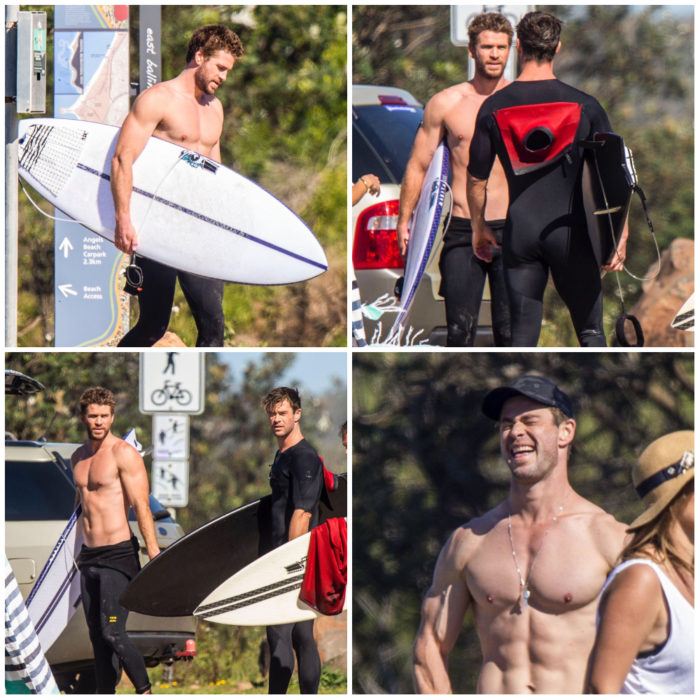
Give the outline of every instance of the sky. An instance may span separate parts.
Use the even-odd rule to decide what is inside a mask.
[[[347,353],[344,348],[339,351],[329,350],[321,352],[307,351],[294,353],[296,357],[290,368],[282,377],[283,382],[299,381],[299,389],[309,391],[315,394],[321,393],[333,386],[331,377],[337,377],[347,385]],[[232,352],[218,353],[218,359],[229,366],[233,378],[236,382],[240,380],[242,369],[251,362],[258,362],[265,351],[257,352]]]

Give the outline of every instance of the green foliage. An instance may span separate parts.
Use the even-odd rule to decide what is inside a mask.
[[[630,481],[630,469],[636,457],[654,438],[674,430],[694,427],[694,367],[691,353],[431,353],[355,354],[353,377],[353,609],[354,691],[368,693],[411,693],[411,646],[419,625],[421,599],[429,587],[438,551],[454,528],[500,503],[508,494],[510,473],[500,457],[498,433],[479,410],[485,393],[527,372],[539,372],[556,380],[575,401],[577,430],[568,475],[576,491],[626,523],[642,510]],[[450,674],[455,692],[472,693],[481,661],[478,639],[469,619],[450,657]]]
[[[561,80],[595,96],[607,111],[614,130],[622,135],[634,154],[637,173],[646,197],[661,251],[665,250],[676,237],[694,238],[693,116],[693,16],[678,17],[663,6],[556,5],[536,7],[549,10],[564,20],[562,47],[555,61],[555,73]],[[437,92],[466,79],[467,49],[450,44],[449,6],[418,5],[394,6],[365,5],[353,7],[353,83],[392,85],[406,89],[424,102]],[[656,254],[641,207],[635,197],[631,210],[627,266],[636,276],[644,276],[656,262]],[[567,311],[556,294],[549,288],[545,302],[546,316],[539,345],[557,347],[577,345]],[[619,311],[617,285],[613,274],[604,280],[606,333],[609,338]],[[640,283],[622,272],[620,277],[627,309],[631,309],[642,292]]]
[[[225,119],[221,141],[222,161],[265,187],[302,217],[318,237],[329,259],[329,270],[320,277],[299,285],[265,288],[226,284],[224,299],[226,326],[225,344],[249,346],[346,346],[346,164],[347,156],[346,95],[347,8],[341,5],[261,6],[162,5],[163,80],[172,79],[182,70],[188,42],[194,28],[211,23],[224,23],[238,33],[246,50],[217,94],[224,107]],[[19,344],[38,347],[53,343],[53,228],[50,221],[35,212],[24,196],[20,195],[20,269]],[[189,345],[195,345],[196,331],[190,310],[178,286],[170,328]],[[132,7],[130,21],[131,80],[135,80],[138,72],[138,8]],[[48,10],[49,42],[49,90],[46,113],[52,114],[53,56],[52,45],[53,7],[31,7]],[[136,301],[132,302],[132,324],[138,316]]]

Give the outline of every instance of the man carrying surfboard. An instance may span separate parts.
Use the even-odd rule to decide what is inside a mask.
[[[279,446],[270,471],[270,484],[272,492],[272,546],[277,547],[304,534],[319,524],[319,505],[323,488],[323,465],[316,451],[303,437],[299,424],[302,414],[300,396],[294,388],[276,387],[265,396],[262,403]],[[321,672],[321,662],[313,635],[313,620],[267,627],[267,637],[271,654],[269,682],[269,694],[285,694],[294,669],[294,651],[297,658],[300,692],[304,694],[317,694]]]
[[[587,665],[595,637],[595,618],[598,595],[623,546],[626,526],[575,492],[567,479],[568,459],[577,428],[571,399],[549,378],[525,374],[506,387],[495,388],[484,399],[481,411],[498,425],[501,455],[511,473],[509,496],[491,510],[459,527],[445,544],[436,563],[432,585],[423,602],[421,623],[414,647],[414,679],[418,692],[451,693],[447,664],[449,654],[457,640],[467,609],[471,607],[481,646],[483,660],[476,692],[505,694],[584,693]]]
[[[475,72],[472,80],[447,88],[428,100],[401,186],[397,234],[400,251],[405,256],[410,237],[409,220],[418,200],[424,178],[432,157],[441,142],[445,140],[449,149],[452,175],[452,214],[444,239],[440,261],[441,281],[440,293],[445,301],[448,346],[473,346],[485,281],[488,276],[491,293],[492,327],[496,346],[510,346],[509,310],[500,252],[494,249],[492,261],[486,262],[474,256],[472,248],[472,230],[469,205],[466,195],[466,171],[476,115],[482,103],[487,97],[508,84],[503,75],[508,58],[513,32],[510,22],[502,14],[491,12],[477,15],[469,24],[469,52],[474,60]],[[508,205],[507,183],[502,168],[496,167],[490,175],[488,182],[489,195],[487,217],[499,243]]]
[[[581,192],[584,149],[583,142],[592,140],[595,133],[612,131],[607,115],[595,98],[559,81],[553,73],[554,58],[560,47],[561,20],[546,12],[530,12],[523,16],[517,27],[517,45],[521,71],[517,80],[485,101],[479,112],[470,148],[467,193],[474,231],[474,252],[481,260],[490,261],[498,240],[485,221],[487,185],[496,154],[506,173],[510,198],[503,240],[503,259],[511,308],[512,346],[533,347],[537,345],[542,321],[542,301],[549,271],[560,296],[567,306],[580,344],[584,346],[606,346],[602,318],[602,291],[600,271],[589,237]],[[623,270],[627,232],[626,226],[616,252],[603,270]]]
[[[202,154],[220,163],[220,139],[224,118],[222,104],[214,95],[243,51],[239,37],[224,25],[207,25],[196,30],[190,40],[186,57],[186,67],[176,78],[152,86],[138,96],[122,126],[112,161],[111,183],[116,223],[114,241],[117,248],[128,255],[137,251],[138,239],[130,215],[130,202],[132,190],[132,167],[151,135]],[[137,258],[143,278],[140,284],[127,284],[127,291],[139,296],[139,320],[118,345],[125,347],[150,347],[165,334],[170,320],[176,280],[178,280],[194,317],[198,332],[197,346],[223,347],[224,327],[223,304],[223,282],[179,271],[145,258]]]
[[[150,684],[143,658],[126,632],[127,609],[120,605],[119,600],[127,585],[140,569],[138,540],[132,535],[127,518],[129,507],[133,508],[150,559],[154,558],[159,552],[153,520],[149,505],[149,483],[143,459],[133,447],[111,433],[115,402],[112,392],[102,387],[92,387],[84,392],[80,399],[80,418],[87,431],[88,440],[72,455],[71,462],[76,492],[76,506],[79,502],[83,508],[79,523],[84,539],[77,563],[81,573],[81,591],[83,607],[94,651],[97,693],[114,694],[122,667],[138,693],[150,693]]]

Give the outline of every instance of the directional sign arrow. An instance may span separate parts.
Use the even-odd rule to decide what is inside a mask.
[[[69,237],[65,237],[59,246],[59,250],[63,251],[64,255],[64,258],[68,258],[69,251],[74,249],[74,247],[68,238]]]
[[[63,294],[66,298],[70,295],[78,295],[77,291],[73,290],[72,284],[64,284],[57,287]]]

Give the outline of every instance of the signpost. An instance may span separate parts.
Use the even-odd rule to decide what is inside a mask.
[[[510,22],[514,30],[522,15],[534,9],[534,6],[526,5],[451,5],[450,10],[450,19],[451,41],[456,46],[468,46],[469,41],[467,27],[475,15],[487,12],[497,12],[503,14]],[[514,35],[509,57],[505,68],[504,75],[507,80],[512,81],[517,77],[517,54],[515,50],[515,37]],[[475,70],[474,62],[470,55],[468,62],[468,79],[473,79]]]
[[[174,507],[185,507],[188,502],[189,472],[189,415],[202,413],[204,409],[204,354],[199,352],[160,351],[140,353],[140,375],[139,406],[142,413],[153,414],[152,442],[154,446],[151,485],[153,495],[164,505]]]
[[[128,6],[110,5],[56,5],[54,14],[54,117],[78,119],[120,126],[129,111],[129,69]],[[92,346],[109,344],[128,323],[128,308],[120,302],[119,268],[126,257],[109,242],[74,222],[56,221],[54,246],[55,262],[55,346]]]
[[[171,351],[140,353],[140,411],[145,414],[166,413],[199,414],[204,411],[204,354],[199,352],[180,352]]]

